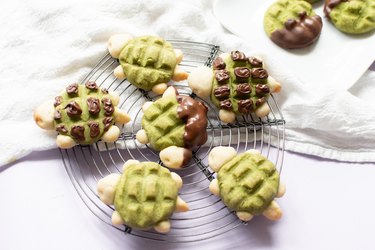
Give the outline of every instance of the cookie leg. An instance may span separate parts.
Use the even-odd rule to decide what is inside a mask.
[[[173,172],[171,172],[171,176],[174,181],[175,181],[178,188],[178,189],[182,189],[181,188],[183,184],[182,178],[177,174]]]
[[[208,164],[213,171],[218,172],[221,167],[226,163],[235,157],[237,153],[235,149],[231,147],[219,146],[217,146],[210,151],[208,158]]]
[[[270,88],[270,92],[273,93],[279,93],[281,90],[281,84],[276,81],[273,77],[269,76],[268,79],[268,84]]]
[[[124,172],[126,168],[131,165],[139,164],[140,162],[137,160],[136,160],[130,159],[132,160],[128,160],[124,163],[122,171],[123,170]]]
[[[154,103],[152,101],[148,101],[144,103],[142,107],[142,111],[145,112],[145,110],[146,110]]]
[[[108,95],[109,95],[113,105],[116,106],[119,104],[120,98],[119,94],[113,91],[108,91]]]
[[[76,143],[71,137],[64,135],[58,135],[56,139],[56,143],[59,148],[66,149],[74,147],[76,144]]]
[[[111,220],[113,225],[121,225],[125,223],[123,219],[121,218],[120,214],[116,211],[114,211],[112,215]]]
[[[47,101],[38,106],[34,111],[34,112],[33,116],[36,123],[40,128],[48,130],[53,130],[54,128],[54,110],[53,101]]]
[[[113,72],[115,77],[120,80],[124,80],[126,77],[125,73],[121,65],[120,65],[116,67]]]
[[[204,66],[200,66],[193,70],[189,75],[188,80],[188,84],[189,86],[196,95],[203,99],[208,98],[211,94],[213,76],[213,72],[211,68]]]
[[[171,86],[167,88],[165,92],[164,92],[162,97],[176,97],[176,96],[178,93],[175,87]]]
[[[276,201],[272,201],[271,203],[263,213],[263,215],[267,218],[271,220],[279,220],[282,216],[282,212],[280,207],[277,203]]]
[[[174,81],[178,81],[176,82],[180,81],[185,80],[187,79],[189,75],[186,71],[182,70],[183,69],[179,66],[177,64],[173,73],[172,80]]]
[[[282,197],[285,193],[286,192],[286,188],[285,184],[280,182],[279,185],[278,191],[276,195],[277,199],[278,198]]]
[[[176,206],[175,211],[178,212],[185,212],[189,210],[188,204],[178,196],[176,202]]]
[[[108,50],[112,57],[115,58],[119,58],[121,51],[125,45],[129,40],[133,38],[130,34],[124,33],[120,34],[118,34],[112,35],[109,39],[107,43]]]
[[[103,141],[108,143],[115,142],[118,138],[120,134],[120,130],[117,126],[113,125],[103,134],[102,139]]]
[[[115,107],[114,115],[115,119],[115,122],[120,124],[124,124],[128,123],[131,119],[129,115],[124,111],[120,109],[117,107]]]
[[[163,94],[166,90],[168,86],[167,85],[166,83],[161,83],[156,85],[152,88],[152,92],[154,92],[154,93],[159,95]]]
[[[99,180],[97,186],[97,190],[100,200],[104,203],[108,205],[109,205],[113,204],[115,193],[115,189],[118,182],[120,178],[120,174],[115,174],[115,173],[107,176]]]
[[[170,168],[174,168],[176,169],[180,168],[190,161],[192,154],[191,150],[185,148],[173,146],[171,146],[162,150],[159,154],[160,158],[164,165]]]
[[[218,181],[217,179],[214,179],[210,182],[209,189],[211,192],[212,193],[217,196],[219,196],[220,192],[219,188]]]
[[[162,233],[166,233],[170,231],[170,227],[171,227],[169,220],[165,221],[162,221],[157,224],[154,228],[157,232]]]
[[[143,144],[147,144],[149,141],[148,137],[145,130],[141,129],[143,130],[139,130],[136,134],[136,139],[139,143]]]
[[[264,103],[255,110],[255,114],[259,117],[264,117],[268,115],[270,111],[269,105],[266,102]]]
[[[240,211],[236,212],[237,217],[241,220],[244,221],[246,221],[246,222],[251,220],[253,217],[253,215],[252,214],[248,212],[247,212]]]
[[[219,112],[219,117],[222,122],[227,123],[231,123],[235,121],[236,117],[235,113],[231,111],[221,109]]]
[[[174,50],[176,57],[176,62],[177,64],[181,63],[181,62],[183,58],[183,54],[181,50],[179,49],[174,49]]]

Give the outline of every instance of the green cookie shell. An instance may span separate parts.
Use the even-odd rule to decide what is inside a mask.
[[[142,126],[146,133],[149,141],[151,145],[151,147],[159,151],[170,146],[184,147],[184,141],[183,137],[185,130],[185,124],[178,116],[177,110],[178,104],[176,97],[163,97],[154,102],[152,105],[145,110],[142,120]]]
[[[308,2],[312,4],[313,4],[322,0],[303,0]]]
[[[279,180],[279,175],[273,163],[268,160],[260,154],[243,153],[238,155],[220,168],[217,178],[219,183],[220,195],[226,206],[235,211],[249,212],[254,215],[261,214],[269,205],[275,197],[278,190]]]
[[[78,84],[78,94],[69,94],[65,91],[58,97],[62,98],[61,100],[61,104],[55,106],[55,113],[59,111],[61,115],[61,119],[56,119],[55,117],[54,124],[55,129],[61,134],[69,136],[75,140],[75,142],[82,145],[91,144],[97,141],[101,138],[105,131],[105,127],[103,121],[105,118],[110,120],[109,124],[113,125],[115,121],[113,113],[109,115],[105,114],[104,106],[102,102],[103,98],[112,99],[109,95],[103,92],[100,88],[94,89],[90,89],[86,88],[84,84]],[[67,113],[67,105],[72,102],[76,102],[82,110],[81,116],[70,117]],[[90,98],[95,98],[99,100],[100,110],[98,114],[91,114],[89,111],[87,101]],[[71,131],[74,126],[82,126],[84,129],[84,140],[79,140],[72,135]],[[90,136],[90,128],[89,124],[93,122],[97,123],[99,128],[99,132],[97,136],[93,137]],[[59,130],[58,127],[60,127],[63,126],[66,130],[66,132]],[[114,108],[112,104],[113,110]]]
[[[359,34],[366,33],[374,29],[375,29],[375,0],[351,0],[346,2],[342,2],[338,5],[332,9],[329,16],[331,21],[340,31],[352,34]]]
[[[271,37],[271,33],[279,29],[283,29],[286,21],[290,19],[298,19],[298,14],[305,11],[307,14],[307,16],[314,16],[315,14],[310,3],[300,0],[278,0],[269,7],[264,16],[264,28],[267,35]]]
[[[144,162],[128,166],[124,171],[116,188],[114,203],[116,211],[118,211],[125,224],[131,227],[141,229],[147,229],[156,225],[160,222],[167,220],[175,210],[178,191],[176,183],[172,178],[169,170],[153,162]]]
[[[127,42],[127,43],[121,51],[119,58],[120,63],[124,71],[128,81],[137,87],[146,90],[151,90],[156,85],[160,83],[166,83],[171,80],[176,64],[176,56],[171,44],[160,37],[150,36],[143,36],[141,37],[137,37]]]

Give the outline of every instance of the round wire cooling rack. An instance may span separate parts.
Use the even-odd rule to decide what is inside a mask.
[[[125,80],[118,80],[113,75],[113,70],[119,63],[107,53],[96,65],[83,81],[94,81],[103,88],[114,91],[120,94],[120,100],[119,107],[129,113],[132,119],[130,123],[122,126],[122,132],[116,143],[105,143],[100,141],[90,146],[77,146],[71,149],[64,150],[60,149],[63,162],[67,172],[79,196],[93,214],[105,223],[127,234],[151,240],[173,242],[178,243],[199,241],[221,235],[247,223],[241,221],[221,202],[220,198],[211,194],[208,187],[210,182],[215,176],[214,172],[209,169],[207,165],[208,152],[215,146],[223,145],[235,147],[239,152],[251,149],[257,149],[274,163],[281,173],[284,153],[284,127],[285,121],[272,94],[268,101],[271,112],[267,117],[261,118],[250,115],[238,117],[234,124],[224,124],[220,122],[216,107],[194,95],[184,82],[175,84],[180,94],[189,95],[203,102],[209,107],[208,116],[208,139],[205,145],[194,149],[192,159],[183,169],[175,170],[182,178],[184,183],[179,195],[188,203],[190,211],[182,213],[174,213],[171,219],[171,231],[166,234],[161,234],[152,230],[144,231],[133,229],[125,225],[121,226],[112,226],[111,218],[114,208],[106,205],[99,199],[96,190],[97,180],[111,173],[120,173],[124,162],[129,159],[136,159],[142,161],[155,161],[161,163],[157,152],[145,145],[139,144],[135,139],[135,134],[141,127],[142,112],[141,108],[144,102],[157,99],[159,97],[150,92],[143,91],[138,89]],[[183,50],[184,59],[179,65],[188,72],[200,65],[210,65],[220,51],[220,47],[210,44],[176,40],[169,40],[174,47]]]

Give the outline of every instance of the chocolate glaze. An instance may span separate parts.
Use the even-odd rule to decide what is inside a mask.
[[[59,110],[55,110],[54,115],[54,120],[60,120],[62,116],[61,117],[61,112]]]
[[[195,146],[199,146],[204,144],[207,140],[207,133],[206,129],[207,125],[207,114],[208,108],[201,102],[195,100],[189,96],[185,96],[177,95],[177,101],[180,105],[177,107],[177,111],[179,118],[185,122],[185,130],[183,138],[184,142],[186,148],[191,148]]]
[[[238,86],[237,84],[236,91],[236,96],[239,98],[246,98],[250,95],[251,91],[251,88],[249,84],[239,84]]]
[[[221,86],[214,89],[214,96],[219,100],[223,100],[228,98],[230,94],[230,90],[228,86]]]
[[[67,104],[65,108],[68,116],[71,117],[77,117],[81,115],[82,114],[82,110],[78,103],[74,101],[71,101],[71,102]]]
[[[255,69],[251,69],[251,75],[253,79],[266,79],[268,78],[268,74],[267,70],[266,70],[262,68],[253,68]]]
[[[63,124],[59,124],[58,126],[57,124],[56,131],[63,134],[66,134],[68,131]]]
[[[213,62],[213,68],[214,70],[218,70],[225,69],[226,65],[224,61],[221,57],[217,57]]]
[[[104,117],[102,121],[104,125],[104,131],[108,131],[109,127],[112,125],[113,119],[112,117]]]
[[[105,113],[106,116],[108,116],[112,115],[114,111],[114,107],[112,103],[111,99],[107,98],[103,98],[102,100],[103,106]]]
[[[266,102],[266,98],[264,97],[262,97],[258,99],[255,104],[256,106],[257,107],[258,107],[264,103]]]
[[[78,92],[78,87],[79,87],[77,83],[73,83],[66,87],[66,91],[69,95],[73,94],[77,94]]]
[[[94,121],[90,121],[88,122],[88,126],[90,129],[90,137],[93,138],[97,137],[99,135],[100,131],[99,123]]]
[[[87,89],[93,90],[97,90],[98,88],[97,84],[93,81],[90,81],[85,84],[85,85]]]
[[[85,130],[83,126],[79,125],[75,125],[71,127],[71,129],[70,133],[74,139],[78,140],[79,141],[84,141],[85,139],[84,134],[84,130]]]
[[[231,101],[228,99],[225,100],[220,102],[219,107],[220,105],[220,109],[222,109],[226,110],[231,111],[233,106],[232,105]]]
[[[252,112],[253,110],[253,101],[251,99],[248,99],[244,100],[239,100],[238,103],[238,111],[245,114],[248,113]]]
[[[254,67],[259,68],[257,67],[262,67],[263,65],[263,61],[258,58],[254,57],[249,57],[248,60],[251,66]]]
[[[100,111],[100,103],[98,98],[95,98],[91,97],[87,99],[88,110],[91,115],[97,115]]]
[[[62,96],[56,96],[55,99],[54,105],[55,107],[61,104],[63,99]]]
[[[264,96],[264,95],[269,93],[270,91],[268,86],[264,84],[257,84],[255,87],[256,94],[259,96]]]
[[[272,32],[270,37],[272,41],[281,47],[288,49],[303,48],[311,44],[316,40],[317,40],[321,32],[322,26],[322,21],[320,16],[316,15],[311,17],[307,16],[306,12],[300,12],[297,20],[295,19],[290,19],[284,23],[285,28],[276,30]]]
[[[233,61],[245,61],[247,60],[246,56],[243,52],[237,51],[232,51],[231,53],[231,57]]]
[[[246,67],[237,67],[235,68],[234,69],[234,73],[238,82],[247,82],[247,81],[250,76],[250,70]]]
[[[228,71],[224,69],[222,70],[217,70],[215,73],[215,77],[217,81],[219,84],[223,84],[227,83],[230,77]]]
[[[344,2],[349,1],[347,0],[327,0],[325,1],[324,10],[323,8],[326,17],[329,19],[330,19],[330,13],[332,10],[334,8],[341,3]]]

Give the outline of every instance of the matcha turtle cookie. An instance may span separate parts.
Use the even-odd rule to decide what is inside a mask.
[[[144,90],[151,90],[157,94],[161,94],[167,89],[167,84],[171,79],[174,81],[180,81],[185,80],[188,76],[187,72],[183,71],[178,65],[182,60],[183,55],[181,50],[173,49],[172,45],[161,37],[151,36],[132,37],[128,34],[118,34],[110,37],[108,44],[108,49],[112,57],[118,58],[120,64],[114,71],[114,75],[121,80],[127,78],[128,81],[137,87]]]
[[[274,43],[283,48],[288,49],[294,49],[307,47],[316,41],[320,35],[322,27],[322,22],[321,17],[315,14],[310,3],[300,0],[278,0],[269,7],[264,16],[264,28],[266,33]]]
[[[219,114],[220,119],[224,122],[229,123],[235,120],[236,115],[241,115],[253,113],[260,117],[267,116],[270,110],[267,101],[270,93],[281,91],[281,85],[272,78],[264,67],[262,59],[258,57],[248,57],[242,52],[233,50],[230,54],[226,53],[221,54],[213,62],[212,69],[205,66],[198,67],[197,69],[190,73],[188,80],[188,84],[195,94],[202,98],[206,98],[210,96],[212,102],[220,109]]]
[[[157,232],[165,233],[170,230],[170,224],[169,219],[173,212],[184,212],[189,210],[188,205],[178,195],[178,191],[182,186],[182,180],[180,176],[153,162],[141,162],[134,160],[128,160],[124,165],[122,174],[111,174],[102,179],[98,183],[97,190],[100,198],[105,204],[110,205],[114,204],[115,210],[112,215],[112,222],[115,226],[124,224],[135,229],[147,230],[153,227]]]
[[[325,16],[334,24],[336,28],[343,32],[351,34],[360,34],[369,32],[375,29],[375,0],[325,0],[324,10]]]
[[[271,220],[277,220],[281,218],[282,214],[281,209],[274,199],[282,196],[285,192],[285,186],[279,183],[279,174],[272,162],[271,162],[255,150],[250,150],[244,153],[238,155],[234,148],[230,147],[215,147],[209,154],[208,162],[211,169],[217,172],[217,178],[211,181],[210,186],[210,191],[214,194],[220,196],[225,205],[232,210],[236,212],[237,216],[244,221],[250,221],[254,215],[262,214]]]
[[[119,129],[114,123],[124,124],[130,121],[130,117],[124,112],[118,109],[119,96],[113,92],[109,92],[105,89],[100,89],[95,82],[88,82],[85,84],[74,83],[69,85],[59,96],[55,97],[55,101],[48,101],[39,106],[34,112],[34,119],[39,127],[48,130],[56,130],[59,134],[56,140],[57,145],[61,148],[70,148],[77,144],[85,145],[93,143],[101,139],[105,142],[114,142],[118,137],[120,133]]]
[[[160,151],[160,158],[164,165],[171,168],[179,168],[186,164],[191,158],[192,154],[191,149],[196,146],[202,146],[207,140],[207,108],[204,103],[195,100],[189,96],[179,95],[174,87],[170,86],[165,92],[162,97],[154,102],[146,102],[142,107],[144,114],[142,120],[142,130],[137,131],[136,138],[140,143],[145,144],[149,143],[153,149]]]

